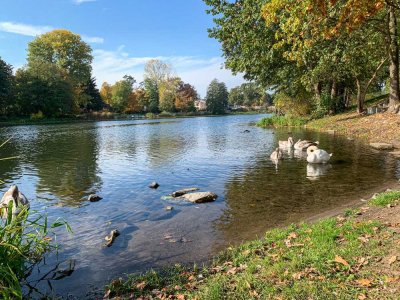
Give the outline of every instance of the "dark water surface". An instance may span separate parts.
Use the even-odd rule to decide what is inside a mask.
[[[399,162],[390,156],[375,151],[357,141],[306,131],[293,132],[295,138],[306,138],[320,141],[320,147],[334,153],[331,165],[319,168],[307,165],[306,161],[290,153],[277,168],[269,159],[269,155],[276,146],[278,139],[287,139],[287,130],[264,129],[251,126],[261,115],[210,117],[149,121],[123,121],[44,126],[9,127],[0,129],[0,141],[12,137],[11,142],[0,150],[0,156],[21,156],[18,160],[0,161],[0,178],[7,183],[0,185],[1,193],[11,184],[17,184],[31,201],[31,209],[47,213],[52,220],[58,217],[66,218],[73,229],[73,235],[62,231],[56,236],[61,248],[57,255],[51,253],[29,279],[34,287],[50,295],[71,295],[81,298],[95,287],[101,287],[114,277],[152,267],[159,267],[178,263],[202,262],[228,245],[262,236],[267,229],[307,219],[335,208],[349,206],[351,201],[373,192],[400,177]],[[203,191],[213,191],[220,196],[215,203],[198,205],[162,200],[162,196],[184,187],[198,187]],[[75,261],[75,270],[72,275],[61,280],[44,280],[35,282],[58,264],[65,269],[71,259]],[[111,248],[104,248],[104,238],[113,228],[122,232]],[[86,197],[92,193],[96,193],[105,198],[97,203],[86,202]],[[161,185],[157,190],[148,189],[148,184],[155,180]],[[30,290],[29,298],[39,297],[39,293]],[[164,209],[169,205],[175,207],[171,212]]]

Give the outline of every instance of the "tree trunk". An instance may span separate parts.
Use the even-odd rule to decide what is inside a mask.
[[[318,83],[314,83],[313,87],[314,89],[315,96],[318,102],[320,101],[321,97],[321,86],[319,82]]]
[[[357,111],[360,115],[361,114],[364,112],[364,103],[366,94],[366,90],[362,88],[362,86],[359,80],[357,78],[356,82],[357,88]]]
[[[389,69],[390,73],[390,80],[389,103],[389,112],[397,113],[399,109],[400,105],[400,96],[399,73],[399,50],[398,39],[397,20],[394,7],[388,4],[389,16],[388,21],[389,43],[389,61],[390,65]]]
[[[330,105],[330,109],[332,114],[335,114],[336,112],[336,108],[338,92],[338,85],[336,80],[333,80],[331,87],[331,92],[330,99],[331,97]]]

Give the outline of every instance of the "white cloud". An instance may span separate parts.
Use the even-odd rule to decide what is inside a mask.
[[[53,28],[49,26],[38,26],[20,23],[10,22],[0,22],[0,31],[5,32],[17,34],[27,36],[32,36],[34,37],[45,33],[53,30],[55,28]],[[90,43],[104,43],[104,39],[99,37],[92,37],[84,35],[82,35],[82,39],[87,42]]]
[[[171,64],[176,74],[181,77],[184,81],[194,85],[203,98],[205,96],[207,87],[211,81],[215,78],[226,83],[227,87],[231,88],[245,82],[242,76],[235,76],[228,70],[221,68],[223,63],[223,59],[219,57],[203,58],[188,56],[169,56],[147,57],[135,57],[124,51],[124,46],[122,45],[115,51],[109,51],[98,49],[94,51],[93,73],[97,80],[99,87],[105,81],[112,83],[122,79],[125,74],[133,75],[138,82],[143,81],[143,72],[145,63],[152,59],[159,59]]]
[[[94,2],[98,0],[73,0],[74,3],[78,5],[79,5],[86,2]]]
[[[0,31],[28,36],[36,36],[52,30],[52,28],[48,26],[35,26],[26,24],[10,22],[0,22]]]

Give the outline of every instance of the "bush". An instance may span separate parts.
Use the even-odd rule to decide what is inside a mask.
[[[149,112],[150,113],[146,113],[145,118],[148,119],[155,119],[156,117],[157,116],[153,113]]]
[[[274,98],[274,104],[277,109],[283,112],[288,115],[294,116],[296,117],[309,115],[311,111],[313,106],[312,99],[312,95],[304,91],[304,92],[298,94],[294,97],[282,92],[277,93]]]
[[[163,117],[167,118],[170,117],[174,117],[174,114],[171,113],[166,111],[161,112],[158,116],[159,117]]]
[[[30,117],[32,121],[33,120],[40,120],[44,118],[45,117],[43,113],[41,112],[43,111],[39,111],[36,113],[32,113]]]
[[[257,126],[264,127],[268,127],[272,126],[277,127],[300,127],[306,124],[307,120],[304,118],[299,117],[283,116],[278,116],[274,115],[274,116],[264,118],[260,120],[257,124]]]

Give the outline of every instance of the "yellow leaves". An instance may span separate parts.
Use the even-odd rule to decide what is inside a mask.
[[[357,282],[356,283],[361,286],[366,287],[370,287],[372,284],[371,280],[367,279],[359,279],[355,281]]]
[[[387,262],[390,266],[391,265],[395,262],[397,261],[397,256],[392,256],[388,258],[387,257]]]
[[[349,264],[349,263],[340,256],[336,255],[334,260],[335,262],[343,265],[347,267],[351,266]]]
[[[364,294],[359,294],[357,298],[359,300],[363,300],[367,299],[367,296]]]

